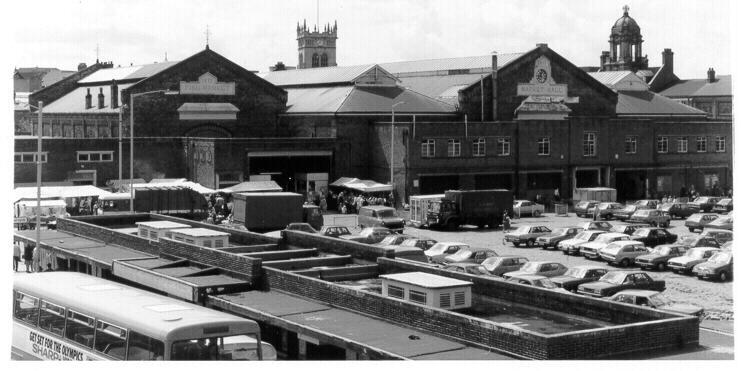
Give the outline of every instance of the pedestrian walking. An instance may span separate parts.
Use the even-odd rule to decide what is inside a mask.
[[[595,205],[594,208],[593,216],[593,220],[596,221],[599,219],[599,211],[597,207],[597,205]]]
[[[510,218],[507,212],[505,210],[503,218],[503,230],[504,232],[508,232],[510,228],[511,222]]]
[[[21,252],[19,244],[16,242],[14,242],[13,253],[13,269],[16,273],[18,271],[18,267],[21,257]]]
[[[26,272],[28,273],[32,273],[32,269],[33,247],[28,244],[24,246],[23,255],[24,263],[26,267]]]

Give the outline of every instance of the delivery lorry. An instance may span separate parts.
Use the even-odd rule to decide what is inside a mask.
[[[486,224],[491,228],[495,228],[501,223],[505,212],[511,215],[513,204],[513,195],[511,191],[502,189],[493,189],[489,190],[452,190],[446,191],[442,199],[430,202],[430,209],[428,213],[428,221],[431,227],[446,227],[450,229],[455,229],[464,224],[477,226],[482,229]]]
[[[265,231],[281,229],[285,228],[290,223],[302,222],[304,212],[303,208],[304,198],[301,194],[289,192],[261,192],[257,193],[237,193],[233,194],[233,219],[235,223],[243,224],[248,230],[255,231]]]

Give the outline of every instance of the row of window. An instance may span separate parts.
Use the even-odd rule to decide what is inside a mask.
[[[32,326],[69,340],[81,346],[104,354],[115,359],[124,360],[153,360],[164,355],[164,346],[163,342],[113,324],[97,319],[90,315],[84,314],[21,292],[16,291],[13,314],[16,319]]]
[[[593,132],[584,132],[583,137],[583,156],[590,157],[596,156],[597,134]],[[511,137],[501,137],[496,139],[496,148],[495,155],[500,156],[510,156],[511,142]],[[427,139],[421,141],[421,157],[426,158],[432,158],[436,156],[436,139]],[[546,137],[536,137],[537,147],[537,155],[542,156],[551,155],[551,137]],[[447,139],[447,157],[461,157],[461,139]],[[486,156],[486,138],[477,138],[472,141],[472,156],[477,157]],[[638,146],[638,135],[627,135],[625,139],[625,154],[636,154]],[[657,141],[657,153],[669,153],[669,136],[658,136]],[[696,152],[708,152],[708,136],[697,136],[695,140]],[[677,137],[677,153],[688,153],[688,137]],[[715,152],[726,152],[726,136],[715,136]]]
[[[77,162],[81,163],[100,162],[113,162],[113,151],[77,151]],[[36,163],[37,152],[15,152],[14,156],[14,160],[16,164],[25,163]],[[47,156],[48,152],[42,152],[41,157],[41,163],[47,163]]]

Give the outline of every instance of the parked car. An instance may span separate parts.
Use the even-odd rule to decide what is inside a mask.
[[[369,244],[373,244],[379,242],[392,233],[388,228],[382,227],[369,227],[361,230],[358,235],[343,235],[339,238],[343,239],[352,241]]]
[[[705,262],[714,254],[722,250],[715,247],[696,247],[690,249],[682,256],[669,259],[667,266],[675,273],[682,273],[687,274],[691,273],[694,267],[698,264]]]
[[[520,284],[532,286],[565,293],[571,293],[564,289],[559,287],[548,277],[540,275],[529,274],[525,275],[515,276],[507,278],[507,281]]]
[[[488,258],[481,263],[481,266],[485,268],[491,275],[501,276],[505,273],[519,270],[524,264],[528,262],[527,258],[520,256],[499,256]]]
[[[594,215],[594,208],[596,207],[598,211],[600,218],[609,220],[613,218],[614,214],[617,210],[620,210],[625,206],[621,204],[614,202],[601,202],[595,206],[588,209],[589,215]]]
[[[610,296],[620,291],[628,289],[643,289],[661,291],[665,290],[665,280],[655,280],[646,273],[638,271],[609,271],[598,280],[594,282],[582,284],[578,286],[577,293],[594,297],[601,297]]]
[[[536,203],[531,201],[525,200],[515,200],[513,206],[513,211],[514,215],[520,216],[525,215],[529,215],[535,217],[537,217],[544,213],[545,209],[544,205]]]
[[[665,212],[660,210],[648,209],[642,209],[638,210],[630,217],[629,222],[636,222],[648,224],[652,226],[660,226],[668,229],[670,223],[671,217]]]
[[[544,236],[552,232],[548,227],[540,225],[523,225],[511,232],[505,233],[505,241],[512,242],[515,247],[519,247],[521,244],[525,244],[529,247],[533,247],[537,238],[541,236]]]
[[[461,249],[457,252],[451,255],[445,256],[443,260],[443,264],[460,263],[473,263],[480,264],[488,258],[499,256],[493,249],[482,247],[471,247],[467,249]]]
[[[312,227],[309,223],[291,223],[286,226],[285,230],[299,231],[309,233],[318,233],[318,231]]]
[[[560,263],[551,261],[529,261],[522,266],[519,270],[510,272],[503,274],[505,278],[516,276],[534,274],[549,277],[558,276],[563,274],[569,269]]]
[[[552,247],[556,248],[559,242],[572,238],[583,231],[583,229],[579,227],[564,227],[560,228],[556,228],[549,234],[541,236],[536,239],[536,244],[545,249]]]
[[[731,231],[733,228],[733,216],[731,214],[727,215],[720,216],[706,225],[706,228],[722,229]]]
[[[674,302],[665,297],[661,292],[650,290],[642,290],[630,289],[621,291],[611,296],[608,300],[641,306],[647,306],[656,309],[681,314],[702,317],[704,310],[703,308],[689,304],[682,304]]]
[[[638,210],[645,209],[656,209],[660,203],[660,200],[654,199],[642,199],[644,200],[640,200],[633,202],[635,203],[632,204],[636,206]]]
[[[684,219],[692,214],[696,211],[690,208],[689,204],[685,203],[675,202],[669,202],[663,204],[659,206],[659,209],[669,214],[670,218],[677,218]]]
[[[695,265],[692,271],[699,279],[716,279],[723,282],[733,277],[733,261],[732,252],[724,250],[716,253],[705,262]]]
[[[674,243],[677,239],[677,235],[670,232],[663,228],[650,227],[637,230],[629,237],[633,240],[642,242],[645,246],[652,247],[659,245],[666,244]]]
[[[569,268],[562,276],[551,277],[551,281],[559,287],[572,292],[575,292],[580,284],[596,281],[601,277],[608,272],[608,269],[604,267],[582,265],[584,266],[577,266]]]
[[[636,257],[647,254],[651,251],[640,242],[636,241],[627,240],[625,241],[617,241],[609,244],[600,250],[599,253],[600,258],[605,261],[609,265],[614,264],[618,264],[623,267],[627,267],[634,264]]]
[[[642,269],[655,269],[661,271],[665,270],[670,259],[684,255],[688,249],[687,246],[680,244],[665,244],[655,247],[649,254],[638,256],[635,260],[635,264],[639,266]]]
[[[732,250],[732,247],[733,241],[728,241],[722,245],[721,248],[721,249],[726,250]]]
[[[728,242],[733,240],[733,231],[731,230],[705,228],[699,237],[707,237],[714,238],[718,243],[722,245]]]
[[[725,198],[720,200],[713,206],[713,207],[711,211],[715,213],[721,214],[725,214],[731,212],[733,209],[732,199],[730,198]]]
[[[592,221],[588,222],[581,223],[581,227],[586,231],[587,230],[600,230],[608,232],[613,231],[613,226],[609,222],[601,221]]]
[[[437,256],[444,255],[451,255],[455,253],[461,249],[467,249],[471,247],[467,244],[456,242],[438,242],[429,249],[424,251],[425,255],[432,261],[431,259]]]
[[[423,250],[427,250],[431,247],[437,243],[437,241],[432,239],[426,238],[410,238],[403,241],[399,246],[412,247],[417,247]]]
[[[689,202],[690,208],[697,212],[710,212],[718,201],[720,201],[719,197],[703,196],[699,197],[693,201]]]
[[[338,238],[344,235],[352,235],[352,233],[346,226],[326,225],[322,226],[318,234],[324,236]]]
[[[636,223],[634,224],[627,224],[616,226],[614,228],[614,232],[619,233],[628,234],[626,235],[632,236],[636,230],[638,230],[642,228],[647,228],[651,227],[651,226],[647,224]]]
[[[581,245],[595,240],[599,236],[607,232],[600,230],[587,230],[578,234],[574,238],[562,241],[558,244],[558,248],[566,255],[578,255],[580,252]]]
[[[393,245],[399,245],[404,241],[408,239],[413,237],[413,236],[402,234],[393,234],[386,236],[384,239],[374,245],[382,246]]]
[[[577,203],[574,207],[574,211],[578,217],[592,216],[589,213],[589,209],[600,203],[600,201],[592,200],[582,200]]]
[[[419,262],[424,263],[428,263],[428,259],[423,250],[417,247],[410,246],[392,245],[385,245],[376,247],[387,250],[393,251],[395,259],[405,259]]]
[[[391,207],[379,206],[373,205],[375,206],[363,206],[358,209],[358,223],[361,228],[370,227],[385,227],[395,232],[399,232],[403,231],[405,222],[403,219],[398,216],[395,209]]]
[[[618,241],[629,240],[630,236],[623,234],[609,232],[611,233],[605,233],[597,237],[594,241],[583,244],[580,248],[580,255],[581,255],[588,259],[599,259],[599,251],[604,247],[613,242]]]
[[[720,248],[721,244],[714,238],[710,236],[703,236],[685,235],[678,238],[678,243],[688,246],[688,248],[701,247],[709,247]]]
[[[456,272],[477,275],[492,276],[490,272],[480,265],[475,263],[451,263],[442,268],[442,269]]]
[[[636,205],[627,205],[621,209],[613,211],[613,217],[616,219],[623,221],[628,220],[638,208]]]
[[[686,219],[685,224],[689,231],[693,232],[697,229],[701,230],[708,224],[720,216],[716,214],[706,214],[696,213],[691,215]]]

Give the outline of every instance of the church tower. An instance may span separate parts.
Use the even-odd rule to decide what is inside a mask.
[[[648,69],[648,58],[642,55],[642,44],[643,40],[641,35],[640,28],[634,19],[628,15],[629,8],[627,5],[623,7],[624,12],[622,17],[618,19],[612,27],[611,34],[609,39],[610,47],[610,51],[603,51],[600,57],[601,71],[616,71],[629,70],[635,72],[639,70],[643,70]]]
[[[300,69],[333,66],[337,66],[336,57],[337,24],[335,20],[334,25],[326,24],[320,33],[315,25],[313,31],[307,28],[305,19],[303,25],[297,24],[297,31],[298,51],[299,57],[297,69]]]

